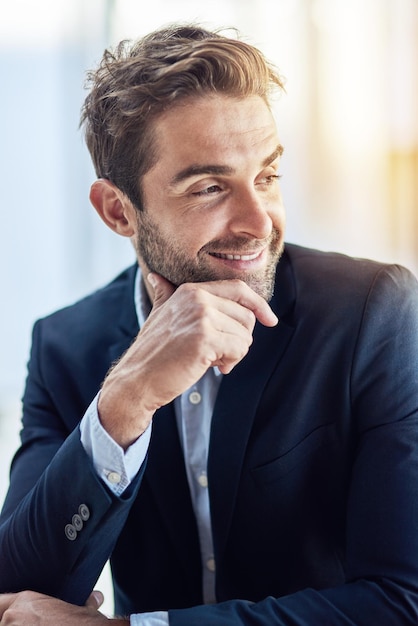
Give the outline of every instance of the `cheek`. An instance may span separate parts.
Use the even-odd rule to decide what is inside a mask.
[[[180,234],[177,233],[175,240],[178,247],[180,247],[182,253],[186,254],[189,258],[193,258],[197,256],[202,248],[208,241],[204,233],[200,232],[200,229],[193,226],[191,226],[188,232],[183,232]]]
[[[203,247],[211,241],[222,237],[222,230],[220,227],[220,218],[214,214],[206,215],[194,213],[193,217],[189,216],[181,216],[176,222],[171,225],[171,230],[172,242],[181,246],[182,252],[186,253],[190,256],[196,256]]]

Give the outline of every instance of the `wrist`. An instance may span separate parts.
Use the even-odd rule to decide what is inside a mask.
[[[117,402],[109,402],[101,392],[97,407],[97,415],[101,425],[111,438],[125,451],[142,436],[151,424],[154,412],[150,411],[142,411],[137,406],[136,410],[126,405],[121,396]]]

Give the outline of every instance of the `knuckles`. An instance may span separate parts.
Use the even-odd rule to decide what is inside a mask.
[[[12,597],[9,605],[0,616],[0,622],[6,626],[13,626],[26,623],[31,614],[31,606],[41,595],[32,591],[27,591],[25,590],[12,595]]]
[[[254,313],[254,312],[249,309],[243,308],[244,309],[240,312],[243,318],[244,324],[248,329],[252,331],[254,328],[256,321],[256,317]]]

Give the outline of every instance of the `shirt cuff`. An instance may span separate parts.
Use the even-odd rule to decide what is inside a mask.
[[[169,626],[168,612],[162,611],[153,612],[138,614],[134,614],[130,616],[130,626]]]
[[[120,496],[130,484],[144,461],[148,450],[152,428],[151,423],[141,436],[125,451],[111,437],[103,427],[99,418],[97,409],[99,394],[97,394],[87,410],[80,424],[81,442],[84,448],[91,459],[98,475],[114,494]]]

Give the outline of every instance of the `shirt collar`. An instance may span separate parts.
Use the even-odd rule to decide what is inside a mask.
[[[138,266],[135,278],[134,285],[134,298],[136,314],[138,322],[139,328],[143,326],[150,312],[152,307],[145,285],[140,267]]]

